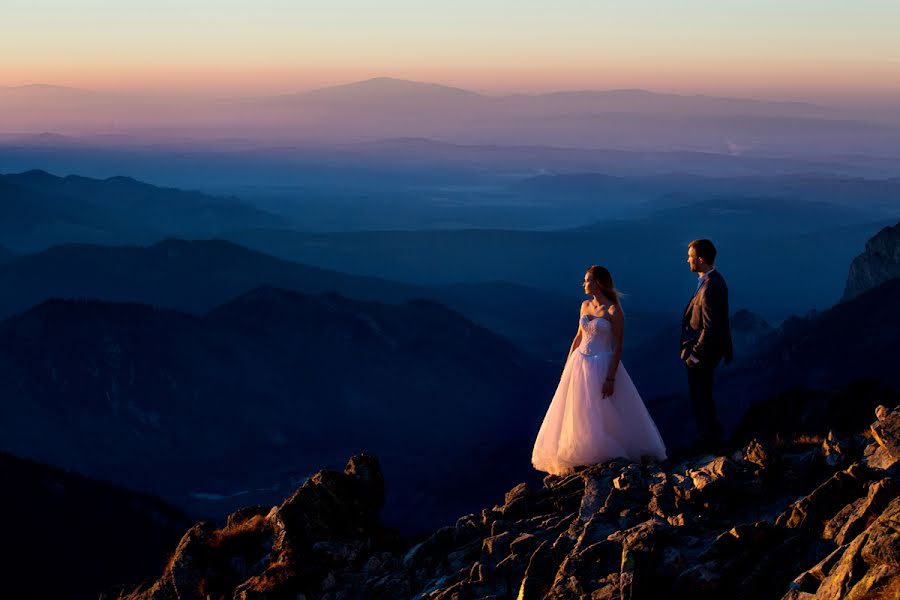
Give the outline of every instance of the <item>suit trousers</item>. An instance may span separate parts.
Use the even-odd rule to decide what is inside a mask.
[[[708,360],[686,367],[692,409],[698,430],[700,444],[717,444],[721,442],[722,428],[717,418],[716,407],[713,395],[714,371],[719,360]]]

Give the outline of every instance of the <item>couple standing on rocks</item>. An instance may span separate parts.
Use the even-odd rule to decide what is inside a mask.
[[[644,456],[662,460],[666,458],[666,449],[658,430],[621,361],[624,332],[624,314],[610,273],[606,268],[594,265],[587,270],[583,283],[584,292],[593,298],[582,303],[578,331],[572,343],[560,381],[538,434],[532,454],[532,463],[536,469],[553,474],[562,474],[576,467],[590,465],[621,457],[638,462]],[[681,336],[681,360],[685,363],[692,407],[699,434],[695,449],[713,450],[721,443],[722,429],[717,417],[713,395],[714,370],[720,361],[731,362],[733,353],[729,323],[728,292],[724,277],[715,269],[716,249],[711,240],[699,239],[689,243],[687,261],[691,270],[699,275],[696,291],[684,311]]]

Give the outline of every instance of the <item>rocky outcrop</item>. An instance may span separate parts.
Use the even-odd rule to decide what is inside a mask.
[[[883,229],[866,243],[864,252],[855,258],[851,265],[842,301],[849,300],[891,279],[900,277],[900,224]]]
[[[457,600],[468,599],[629,599],[666,597],[715,598],[896,598],[900,583],[900,410],[881,407],[870,429],[853,437],[802,438],[775,446],[756,439],[734,453],[635,463],[617,459],[562,476],[548,476],[539,490],[522,483],[509,491],[500,505],[461,518],[414,545],[405,544],[380,525],[377,513],[383,497],[383,482],[376,459],[366,456],[353,457],[344,472],[322,471],[276,509],[246,509],[231,516],[221,529],[201,522],[184,536],[160,581],[105,599],[158,600],[198,598],[345,600],[360,598]]]

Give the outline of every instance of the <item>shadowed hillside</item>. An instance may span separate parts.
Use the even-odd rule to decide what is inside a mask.
[[[33,251],[55,244],[75,241],[109,243],[151,242],[172,235],[204,236],[221,229],[252,223],[262,226],[278,226],[284,224],[280,218],[239,202],[236,198],[215,197],[197,192],[157,187],[126,177],[113,177],[101,180],[77,176],[57,177],[38,169],[18,174],[0,175],[0,234],[5,244],[19,251]]]
[[[3,596],[10,598],[62,598],[81,599],[96,598],[100,592],[117,584],[128,582],[136,583],[159,572],[185,528],[191,524],[188,517],[155,497],[126,490],[59,469],[0,453],[0,474],[4,490],[0,497],[0,514],[4,515],[4,558],[0,563],[0,577],[3,581]]]
[[[357,299],[397,303],[419,298],[429,298],[462,312],[470,319],[506,337],[537,356],[560,360],[568,349],[573,310],[579,305],[579,290],[569,297],[527,286],[500,281],[439,286],[419,286],[312,267],[272,257],[223,240],[201,240],[189,241],[170,239],[147,247],[68,244],[17,258],[0,267],[0,287],[6,291],[0,298],[0,318],[12,315],[50,298],[83,298],[138,302],[195,313],[202,313],[262,284],[307,293],[333,292]]]
[[[0,324],[0,428],[5,450],[159,494],[195,512],[220,514],[249,501],[271,501],[322,464],[330,464],[349,451],[377,450],[398,485],[390,519],[410,529],[432,524],[529,469],[530,444],[555,375],[510,344],[437,303],[419,300],[398,306],[352,300],[333,295],[312,296],[264,287],[234,299],[203,317],[140,305],[51,300]]]

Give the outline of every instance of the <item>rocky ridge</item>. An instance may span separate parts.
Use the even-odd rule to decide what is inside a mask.
[[[851,264],[848,278],[842,300],[847,301],[891,279],[900,277],[900,223],[891,227],[885,227],[877,234],[867,241],[864,252],[855,258]]]
[[[732,454],[695,456],[635,464],[620,459],[588,467],[566,476],[548,476],[539,490],[522,483],[509,491],[501,505],[465,516],[413,546],[382,526],[378,516],[384,497],[384,482],[377,459],[366,455],[353,456],[343,472],[322,471],[311,478],[280,506],[250,508],[232,514],[223,527],[201,522],[185,534],[160,580],[136,588],[114,590],[101,597],[106,600],[159,600],[196,598],[327,600],[419,598],[438,600],[489,599],[625,599],[668,597],[715,598],[895,598],[900,589],[900,409],[878,406],[875,423],[856,436],[802,436],[788,443],[772,444],[755,439]]]

